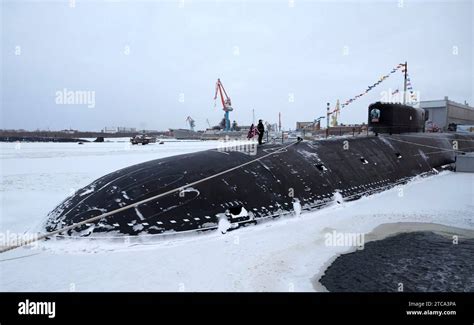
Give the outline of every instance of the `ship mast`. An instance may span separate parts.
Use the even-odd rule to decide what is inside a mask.
[[[407,85],[407,61],[405,61],[404,72],[404,83],[403,100],[403,105],[407,104],[406,103],[406,99]]]

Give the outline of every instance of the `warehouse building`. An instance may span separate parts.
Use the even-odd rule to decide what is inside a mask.
[[[305,129],[316,129],[316,124],[313,120],[313,122],[296,122],[296,131],[303,131]]]
[[[428,121],[431,121],[443,131],[447,131],[450,124],[463,125],[474,125],[474,108],[469,106],[467,102],[462,104],[449,100],[447,96],[442,100],[420,101],[420,108],[422,108],[429,112]]]

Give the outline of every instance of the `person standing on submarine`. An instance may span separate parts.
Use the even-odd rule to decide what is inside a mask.
[[[258,125],[257,124],[257,129],[259,134],[258,135],[258,142],[260,146],[262,143],[262,141],[265,130],[262,120],[260,118]]]
[[[254,125],[253,123],[250,127],[247,138],[248,139],[250,140],[251,139],[256,135],[258,135],[258,131]]]

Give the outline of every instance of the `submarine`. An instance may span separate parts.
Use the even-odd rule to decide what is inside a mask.
[[[474,136],[454,133],[423,133],[427,114],[424,110],[403,105],[376,102],[368,107],[368,127],[373,133],[354,137],[343,137],[258,146],[255,152],[220,148],[148,161],[115,171],[96,180],[67,198],[48,214],[44,226],[48,233],[55,232],[65,236],[99,236],[104,233],[122,235],[164,234],[216,230],[222,221],[228,224],[230,230],[291,214],[297,210],[308,211],[324,207],[341,198],[348,201],[385,190],[408,181],[416,176],[436,173],[455,161],[457,155],[472,150],[470,142],[474,141]]]

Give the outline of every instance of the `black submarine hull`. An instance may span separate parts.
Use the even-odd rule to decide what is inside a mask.
[[[92,234],[111,233],[130,235],[155,234],[216,229],[220,219],[225,218],[233,226],[252,223],[294,212],[295,209],[310,210],[322,207],[334,201],[336,193],[348,201],[384,190],[418,175],[429,173],[434,169],[455,162],[454,140],[458,150],[471,151],[472,136],[455,134],[432,134],[415,133],[387,136],[372,136],[323,140],[310,142],[303,141],[278,152],[284,145],[264,145],[259,147],[255,156],[245,152],[220,149],[210,150],[149,161],[122,169],[101,177],[65,200],[48,215],[45,226],[46,231],[51,232],[101,214],[127,206],[176,188],[181,190],[67,231],[62,235],[77,236],[88,236]],[[246,163],[275,151],[277,153],[191,187],[186,185],[233,167]]]

